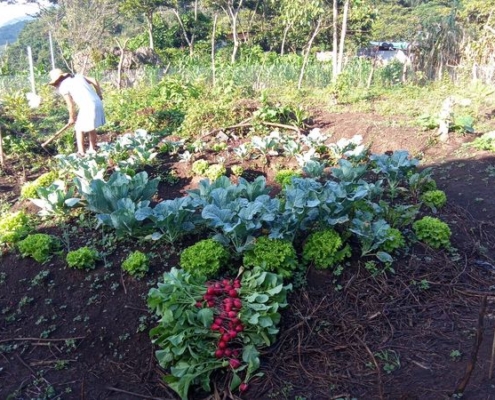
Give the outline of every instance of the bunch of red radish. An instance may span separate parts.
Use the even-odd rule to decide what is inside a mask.
[[[214,354],[216,358],[220,359],[225,358],[229,359],[229,364],[232,369],[237,369],[241,366],[241,362],[238,358],[242,348],[242,344],[235,340],[239,333],[243,331],[244,327],[238,315],[242,307],[242,302],[238,297],[238,291],[241,287],[241,282],[238,278],[234,280],[224,279],[222,281],[208,282],[206,292],[203,297],[203,301],[197,301],[196,306],[201,309],[204,305],[210,308],[215,308],[215,312],[216,316],[210,328],[214,331],[219,332],[221,336]],[[242,392],[248,389],[247,383],[241,383],[238,389]]]

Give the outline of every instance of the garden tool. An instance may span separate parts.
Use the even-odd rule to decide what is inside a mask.
[[[65,126],[58,131],[51,137],[44,142],[41,145],[43,148],[64,133],[72,124],[73,123],[67,123]]]

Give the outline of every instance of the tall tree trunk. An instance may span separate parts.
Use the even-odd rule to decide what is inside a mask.
[[[343,62],[344,47],[347,27],[347,23],[348,15],[350,4],[350,0],[346,0],[344,7],[343,16],[343,20],[342,24],[340,40],[339,53],[337,64],[337,75],[341,73],[342,72]]]
[[[291,27],[291,24],[287,24],[284,29],[283,34],[280,53],[281,56],[284,55],[285,49],[285,44],[288,33]]]
[[[337,52],[338,46],[338,4],[337,0],[333,0],[333,47],[332,54],[333,58],[332,63],[332,81],[335,82],[337,78],[338,72],[337,58],[338,54]]]
[[[216,85],[216,76],[215,55],[215,42],[216,28],[218,15],[216,13],[214,17],[212,32],[211,47],[211,52],[212,72],[212,79],[213,87],[217,86]]]
[[[177,9],[174,9],[173,12],[175,15],[181,28],[183,36],[185,40],[188,45],[190,56],[194,55],[193,54],[193,38],[192,40],[189,38],[186,30],[181,17]]]
[[[302,85],[303,76],[305,71],[305,68],[308,62],[311,48],[314,40],[320,31],[321,27],[321,19],[319,19],[316,26],[314,31],[309,41],[308,42],[306,50],[304,56],[303,64],[301,68],[298,84],[298,89],[300,89]]]
[[[153,30],[153,13],[147,13],[145,16],[147,23],[148,27],[149,43],[149,47],[152,49],[154,49]]]
[[[233,12],[231,14],[232,33],[233,37],[234,45],[231,57],[231,63],[234,64],[236,60],[239,47],[239,39],[237,29],[237,14]]]

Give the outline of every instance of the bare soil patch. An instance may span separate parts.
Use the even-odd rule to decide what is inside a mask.
[[[290,294],[289,307],[284,311],[279,341],[261,355],[263,378],[254,379],[243,399],[347,399],[434,400],[450,398],[456,390],[462,389],[465,400],[495,399],[495,371],[490,371],[495,327],[495,205],[494,199],[495,155],[464,146],[476,136],[466,137],[453,136],[448,143],[436,143],[434,133],[405,127],[404,121],[365,113],[330,114],[315,110],[313,125],[332,135],[334,141],[360,134],[375,153],[404,149],[423,160],[421,165],[433,167],[438,186],[448,194],[448,204],[437,216],[451,225],[457,257],[418,245],[395,264],[395,274],[372,278],[361,260],[356,257],[338,280],[343,289],[336,291],[334,279],[329,273],[310,269],[307,275],[307,288]],[[0,259],[0,399],[133,399],[146,398],[173,399],[177,396],[160,381],[163,372],[156,363],[148,332],[154,321],[146,306],[147,293],[161,275],[177,263],[180,249],[199,239],[193,237],[176,248],[127,239],[118,239],[93,229],[92,221],[73,223],[63,227],[46,223],[39,229],[62,238],[69,237],[71,249],[90,243],[110,254],[90,273],[68,269],[62,253],[43,266],[12,251]],[[180,197],[197,184],[187,165],[176,158],[162,157],[158,166],[147,171],[153,176],[175,169],[179,178],[175,184],[160,184],[159,199]],[[120,262],[134,249],[156,253],[150,273],[143,281],[121,274]],[[16,201],[24,177],[17,165],[9,165],[0,179],[0,195],[13,203],[14,207],[35,210],[25,202]],[[255,160],[244,165],[247,178],[263,174],[276,193],[273,170]],[[217,381],[217,394],[192,392],[191,399],[236,398],[222,390],[223,382]],[[230,140],[229,149],[240,144]]]

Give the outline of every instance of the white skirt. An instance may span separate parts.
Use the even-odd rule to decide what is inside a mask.
[[[98,101],[90,105],[89,104],[79,110],[77,118],[75,125],[75,130],[79,132],[88,132],[92,131],[101,126],[105,124],[105,118],[103,106],[102,102]]]

